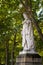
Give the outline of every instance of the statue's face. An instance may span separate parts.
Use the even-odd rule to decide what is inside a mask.
[[[25,13],[23,13],[24,18],[27,19],[28,19],[27,14]]]

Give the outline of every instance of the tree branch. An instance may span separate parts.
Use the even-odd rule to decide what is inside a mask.
[[[27,13],[28,11],[28,17],[31,18],[31,19],[36,27],[37,30],[39,34],[42,41],[43,41],[43,35],[39,26],[37,23],[36,19],[34,18],[31,8],[30,7],[28,7],[29,8],[30,8],[30,9],[28,9],[27,8],[27,6],[25,6],[25,5],[22,1],[22,0],[21,1],[21,2],[23,5],[26,11]]]
[[[40,37],[43,42],[43,35],[39,26],[35,18],[33,16],[32,20],[34,24],[35,25]]]
[[[19,1],[23,4],[24,8],[25,6],[25,5],[22,1],[22,0]]]

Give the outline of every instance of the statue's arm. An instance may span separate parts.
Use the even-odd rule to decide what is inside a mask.
[[[26,23],[26,21],[25,19],[22,23],[22,24]]]

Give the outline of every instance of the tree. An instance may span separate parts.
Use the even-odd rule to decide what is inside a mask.
[[[11,64],[11,53],[13,49],[14,51],[14,61],[15,59],[18,54],[18,53],[22,48],[21,44],[22,42],[21,34],[22,26],[22,22],[24,19],[22,14],[24,13],[22,12],[27,12],[27,14],[30,19],[31,21],[32,19],[34,31],[35,40],[36,44],[34,45],[36,45],[36,49],[42,57],[43,55],[43,13],[42,9],[43,5],[43,0],[39,1],[41,0],[5,0],[7,1],[3,0],[0,0],[0,52],[1,52],[0,56],[1,60],[0,64],[3,64],[1,63],[5,64],[5,62],[6,58],[5,60],[6,54],[5,56],[6,52],[5,50],[8,49],[7,53],[8,52],[7,54],[10,56],[7,57],[8,59],[7,65],[9,65],[10,62]],[[15,42],[16,42],[15,47],[13,47],[14,40]],[[16,33],[16,40],[15,40],[14,39],[15,35],[14,37],[16,31],[17,35]]]
[[[25,8],[26,10],[26,12],[29,12],[27,14],[29,14],[28,16],[33,21],[34,25],[35,25],[42,41],[43,41],[43,34],[42,34],[41,30],[37,22],[39,21],[38,19],[36,20],[36,18],[35,17],[37,17],[37,15],[36,12],[39,7],[39,6],[41,4],[39,0],[36,2],[36,4],[35,4],[35,1],[32,2],[31,0],[25,0],[25,3],[23,3],[23,1],[21,0],[21,2]],[[34,11],[32,6],[32,4],[34,4],[35,7],[34,7]],[[34,16],[33,14],[36,14],[36,16]],[[30,15],[30,13],[32,14]],[[35,8],[37,8],[35,9]],[[34,2],[34,3],[33,3]],[[29,4],[29,5],[28,4]]]

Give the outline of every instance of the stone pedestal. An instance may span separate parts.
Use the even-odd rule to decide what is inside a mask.
[[[41,56],[37,55],[39,54],[33,53],[34,54],[30,53],[25,53],[27,54],[20,54],[16,59],[16,65],[42,65],[42,61]]]

